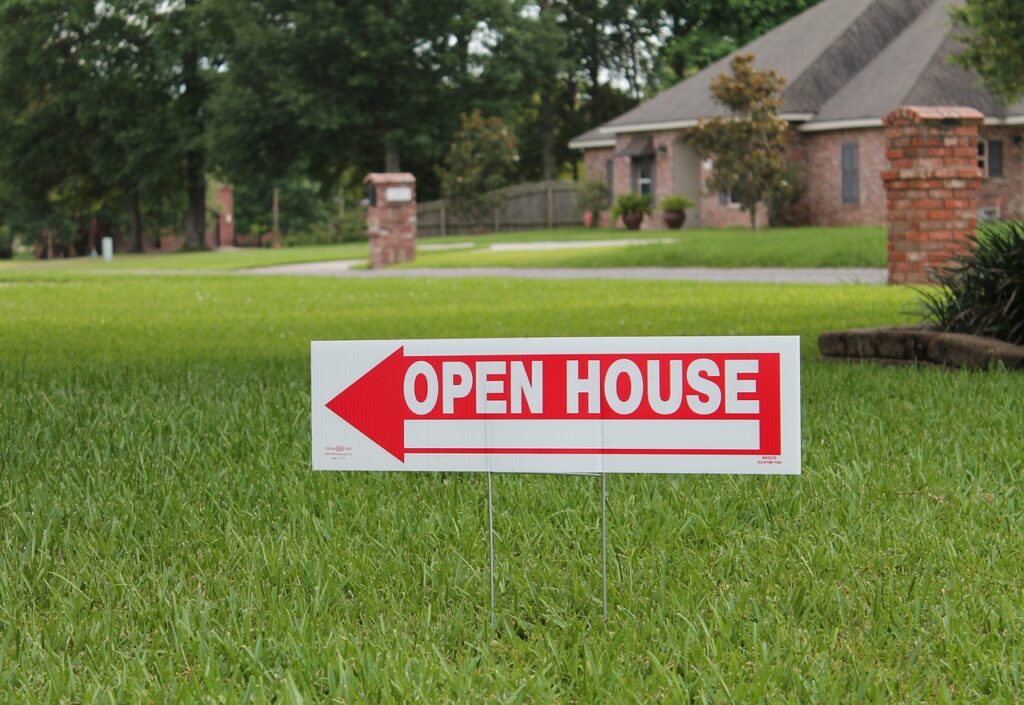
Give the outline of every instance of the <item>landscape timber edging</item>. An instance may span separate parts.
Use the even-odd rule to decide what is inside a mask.
[[[819,349],[825,358],[852,360],[874,360],[884,362],[927,363],[978,370],[988,369],[993,363],[1002,363],[1008,369],[1024,369],[1024,345],[1017,345],[993,338],[966,334],[946,332],[925,326],[855,329],[846,331],[822,333],[819,337]]]

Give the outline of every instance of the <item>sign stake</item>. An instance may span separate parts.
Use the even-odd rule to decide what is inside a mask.
[[[602,592],[603,614],[604,620],[607,624],[608,618],[607,579],[607,547],[606,494],[606,472],[601,472],[601,520],[602,542]]]
[[[494,569],[494,533],[493,510],[492,477],[492,473],[488,470],[487,478],[488,516],[489,538],[489,573],[490,595],[490,619],[491,627],[494,628],[496,624],[495,613]]]

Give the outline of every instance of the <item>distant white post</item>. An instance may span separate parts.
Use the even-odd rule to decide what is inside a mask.
[[[111,262],[113,257],[113,240],[111,236],[102,237],[101,243],[102,257],[105,262]]]

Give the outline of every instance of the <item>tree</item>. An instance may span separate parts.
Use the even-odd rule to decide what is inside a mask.
[[[205,227],[205,198],[204,135],[196,133],[190,117],[205,111],[205,101],[197,108],[194,69],[214,66],[207,52],[189,64],[187,47],[198,46],[184,13],[194,11],[195,0],[174,3],[161,0],[110,0],[100,3],[69,3],[56,0],[4,0],[0,5],[0,121],[6,137],[0,150],[0,172],[4,195],[22,228],[43,228],[66,238],[82,228],[81,221],[101,217],[110,221],[129,219],[134,247],[141,250],[144,209],[176,201],[184,183],[189,188],[187,229],[190,247],[200,248]]]
[[[1007,104],[1011,104],[1024,96],[1024,15],[1019,0],[966,0],[965,5],[951,9],[954,22],[966,31],[959,36],[965,47],[964,51],[955,57],[956,61],[965,67],[973,69],[980,74],[987,88]]]
[[[417,192],[422,199],[439,193],[435,165],[441,162],[459,124],[459,114],[483,105],[485,65],[492,40],[490,27],[507,14],[505,0],[392,0],[370,3],[328,0],[212,0],[218,14],[231,19],[225,30],[227,72],[219,78],[211,121],[218,165],[227,180],[252,179],[255,172],[279,181],[305,175],[332,191],[348,168],[360,176],[368,171],[407,170],[417,174]]]
[[[184,163],[184,185],[187,201],[185,217],[185,239],[187,249],[204,248],[207,176],[211,166],[209,156],[209,114],[216,76],[224,65],[224,43],[222,39],[229,21],[224,15],[216,13],[214,0],[137,0],[148,21],[154,26],[155,39],[162,50],[163,67],[152,78],[160,83],[170,98],[170,106],[176,125],[175,133]]]
[[[478,110],[461,117],[462,126],[450,148],[443,167],[438,169],[444,197],[450,201],[455,212],[463,213],[482,219],[494,208],[500,204],[499,197],[493,192],[506,185],[517,159],[516,138],[500,118],[494,117],[487,118]]]
[[[755,69],[753,54],[735,56],[729,64],[733,75],[723,74],[712,81],[711,90],[714,100],[730,110],[732,116],[700,121],[691,136],[692,143],[703,158],[713,158],[713,167],[706,186],[713,192],[730,193],[750,215],[751,227],[757,228],[757,205],[767,200],[773,191],[782,187],[787,166],[785,158],[787,123],[778,116],[784,79],[775,71],[759,71]]]
[[[639,13],[643,21],[654,26],[649,31],[663,40],[658,43],[652,56],[647,85],[649,93],[677,82],[742,46],[821,0],[640,0]]]

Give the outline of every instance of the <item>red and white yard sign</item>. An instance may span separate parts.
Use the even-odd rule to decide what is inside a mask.
[[[319,470],[472,471],[574,473],[706,473],[799,474],[801,458],[800,433],[799,337],[661,337],[657,338],[552,338],[315,342],[311,345],[313,468]]]

